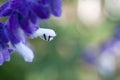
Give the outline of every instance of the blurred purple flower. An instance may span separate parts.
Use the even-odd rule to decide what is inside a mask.
[[[93,65],[94,66],[95,66],[99,73],[103,75],[104,76],[109,76],[114,75],[116,67],[116,63],[115,58],[116,56],[120,56],[120,33],[119,35],[120,31],[120,25],[119,25],[116,27],[115,28],[113,32],[113,35],[110,37],[100,45],[99,46],[98,44],[99,48],[98,52],[94,51],[97,50],[94,48],[96,48],[95,46],[91,47],[91,45],[89,48],[85,49],[85,52],[83,57],[85,61],[86,62]],[[95,55],[97,54],[98,56]]]
[[[0,38],[1,44],[6,44],[10,43],[15,49],[18,52],[23,56],[25,61],[30,62],[32,62],[34,57],[34,55],[32,51],[27,45],[26,35],[32,39],[38,37],[39,37],[44,40],[49,41],[51,41],[56,35],[56,34],[53,29],[48,29],[40,28],[39,25],[39,21],[43,20],[44,19],[49,19],[51,14],[52,14],[57,17],[60,17],[62,12],[61,8],[62,4],[62,0],[9,0],[3,4],[0,8],[0,17],[4,17],[8,16],[8,19],[5,24],[1,23],[1,28],[2,26],[5,30],[4,34],[2,29],[1,32],[2,30],[1,34],[2,34]],[[4,50],[3,48],[1,52],[4,53],[6,51],[8,53],[10,53],[8,49],[9,49],[9,45],[7,48],[6,46]],[[1,56],[1,60],[2,59],[0,63],[2,64],[3,60]],[[5,35],[7,36],[4,36]],[[5,41],[7,42],[4,42]]]
[[[87,63],[91,65],[95,65],[96,63],[96,57],[97,57],[94,52],[94,51],[85,50],[82,56],[83,60]]]

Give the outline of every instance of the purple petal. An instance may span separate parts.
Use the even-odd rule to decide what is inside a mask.
[[[49,7],[45,6],[42,4],[31,4],[31,8],[39,18],[44,19],[46,19],[50,17],[50,14]]]
[[[41,3],[45,5],[49,5],[50,1],[51,0],[41,0]]]
[[[15,51],[12,49],[8,49],[8,51],[10,54]]]
[[[18,21],[18,17],[16,13],[14,13],[10,16],[9,20],[8,29],[10,39],[13,45],[14,44],[19,43],[21,39],[20,38],[18,30],[19,26]]]
[[[10,61],[10,55],[7,49],[6,49],[2,51],[3,55],[4,61]]]
[[[29,16],[28,15],[28,9],[29,11],[28,6],[28,4],[27,6],[26,0],[11,0],[11,8],[17,11],[23,15],[25,17]]]
[[[3,23],[0,23],[0,38],[3,42],[7,43],[9,41],[7,36],[7,32]]]
[[[34,12],[30,11],[29,14],[30,21],[34,24],[36,24],[38,22],[38,18],[36,14]]]
[[[0,17],[3,17],[8,16],[12,13],[12,9],[10,7],[10,3],[9,2],[5,2],[0,8]]]
[[[27,21],[29,20],[23,17],[21,15],[19,19],[20,26],[22,29],[28,36],[33,34],[38,28],[38,27],[33,25],[33,24]]]
[[[3,55],[0,51],[0,65],[2,65],[4,61]]]
[[[19,26],[18,21],[18,14],[16,13],[14,13],[10,16],[9,21],[9,26],[11,30],[15,30],[18,29]]]
[[[5,49],[3,48],[9,47],[8,44],[1,40],[0,41],[0,49]]]
[[[53,15],[57,17],[61,16],[62,11],[61,7],[62,9],[62,0],[51,0],[50,3],[50,8]]]

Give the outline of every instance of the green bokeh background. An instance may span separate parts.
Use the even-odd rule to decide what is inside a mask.
[[[110,35],[111,35],[115,25],[116,25],[115,22],[109,21],[105,21],[103,24],[97,25],[101,27],[95,27],[91,29],[88,28],[83,25],[79,22],[77,18],[75,18],[70,24],[68,19],[68,23],[64,24],[59,22],[62,22],[61,19],[57,20],[55,19],[51,19],[46,21],[42,21],[40,24],[41,27],[54,29],[56,31],[57,35],[53,41],[51,42],[47,42],[42,40],[38,38],[33,40],[30,40],[28,39],[35,54],[35,58],[33,62],[32,63],[28,63],[24,61],[22,57],[16,53],[13,53],[11,56],[11,61],[9,62],[5,62],[3,66],[0,66],[0,80],[103,80],[94,70],[86,65],[86,66],[82,63],[80,59],[85,45],[91,42],[99,43],[104,40]],[[73,5],[78,1],[76,0],[64,0],[64,5],[67,4]],[[7,0],[0,0],[0,3],[2,3]],[[0,20],[4,21],[4,19],[0,19]]]

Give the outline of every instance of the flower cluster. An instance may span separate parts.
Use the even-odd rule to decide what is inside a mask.
[[[53,29],[48,29],[40,28],[39,26],[39,22],[44,19],[49,19],[51,14],[57,17],[61,16],[61,12],[62,0],[8,0],[8,1],[1,5],[0,8],[0,17],[3,18],[7,16],[8,16],[8,18],[6,22],[0,22],[0,65],[2,65],[4,61],[9,61],[10,59],[10,55],[14,50],[18,52],[19,54],[23,56],[24,60],[28,62],[32,62],[34,57],[33,51],[27,46],[27,42],[26,37],[27,36],[32,39],[38,37],[39,37],[44,40],[49,41],[51,41],[56,35],[56,34]]]

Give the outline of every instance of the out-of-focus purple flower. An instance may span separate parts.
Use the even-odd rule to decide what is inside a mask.
[[[119,34],[120,30],[120,26],[118,25],[113,32],[113,35],[101,45],[100,50],[100,56],[98,60],[97,68],[100,73],[105,76],[109,76],[114,75],[116,67],[116,63],[115,58],[116,56],[120,56],[120,35]]]
[[[114,32],[112,36],[105,41],[100,45],[99,46],[99,51],[95,53],[98,54],[98,58],[97,55],[96,57],[94,53],[96,49],[92,49],[92,48],[96,48],[94,47],[89,47],[89,50],[87,49],[86,51],[88,52],[85,57],[84,60],[85,58],[86,62],[91,64],[91,61],[93,66],[95,66],[99,73],[103,75],[104,76],[109,76],[114,75],[116,67],[116,63],[115,58],[116,56],[120,56],[120,33],[119,35],[120,31],[120,25],[118,25],[113,32]],[[93,51],[89,51],[91,48],[92,50]],[[95,64],[92,63],[96,62]]]
[[[113,47],[116,47],[116,45],[112,46],[110,45],[114,45],[112,43],[108,42],[107,44],[104,44],[104,46],[99,47],[99,49],[100,50],[96,51],[96,47],[94,46],[88,48],[90,49],[86,49],[85,53],[86,52],[85,54],[84,52],[83,60],[86,62],[84,63],[88,63],[88,64],[93,66],[101,75],[107,77],[113,75],[115,71],[116,67],[115,60],[115,56],[116,54]]]
[[[96,65],[96,62],[98,54],[97,55],[98,50],[98,46],[95,44],[89,44],[85,47],[82,57],[83,61],[86,61],[84,62],[90,65]]]
[[[4,33],[0,33],[2,34],[0,38],[1,41],[7,41],[1,43],[8,44],[8,43],[12,44],[13,48],[23,56],[25,61],[30,62],[32,62],[34,57],[34,55],[32,51],[27,45],[26,35],[32,39],[38,37],[39,37],[44,40],[49,41],[53,40],[53,39],[56,35],[56,34],[53,29],[48,29],[40,28],[39,25],[39,21],[43,20],[44,19],[49,19],[51,14],[57,17],[61,16],[62,11],[61,8],[62,4],[62,0],[7,0],[0,8],[0,17],[4,17],[8,16],[8,21],[7,19],[6,23],[2,24],[2,26],[5,30],[5,32]],[[9,45],[8,47],[5,48],[9,48]],[[6,37],[4,36],[5,34],[6,36]]]
[[[108,50],[106,50],[102,52],[99,57],[97,62],[97,66],[96,64],[97,68],[96,66],[97,69],[100,74],[106,77],[109,76],[113,76],[115,72],[116,66],[115,56],[114,53]]]
[[[110,51],[111,53],[111,54],[115,55],[118,54],[114,51],[118,49],[118,52],[120,52],[119,50],[120,46],[120,34],[119,36],[120,30],[120,25],[117,25],[114,31],[113,30],[113,35],[102,44],[100,50],[101,48],[101,52],[105,51],[106,50]]]
[[[94,51],[85,50],[82,56],[83,60],[87,63],[91,65],[95,65],[96,63],[96,59],[97,55],[95,55]]]
[[[115,40],[120,40],[120,34],[119,36],[120,32],[120,24],[118,24],[113,32],[114,33],[113,36]]]

